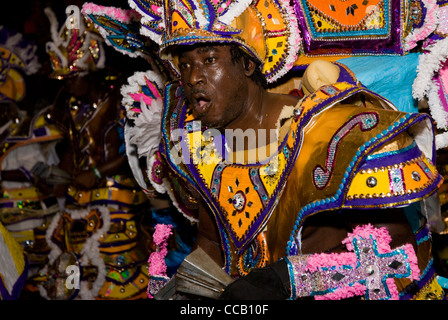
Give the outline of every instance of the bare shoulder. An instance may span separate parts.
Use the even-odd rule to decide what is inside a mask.
[[[265,101],[265,108],[266,114],[265,118],[269,123],[268,127],[273,128],[277,127],[277,122],[283,109],[287,106],[292,107],[296,106],[300,100],[298,97],[292,95],[277,93],[269,93]]]
[[[299,97],[287,94],[277,93],[269,93],[268,97],[269,105],[272,105],[270,106],[276,108],[281,108],[287,105],[295,106],[299,101],[300,99]]]

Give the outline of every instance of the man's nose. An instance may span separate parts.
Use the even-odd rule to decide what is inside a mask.
[[[200,84],[204,84],[205,82],[205,78],[203,70],[203,68],[199,66],[193,66],[190,71],[188,84],[191,86],[194,86]]]

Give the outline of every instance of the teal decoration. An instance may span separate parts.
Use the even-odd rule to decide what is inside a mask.
[[[392,56],[368,56],[344,58],[337,61],[347,66],[355,75],[362,84],[370,90],[384,97],[390,101],[396,106],[398,110],[406,112],[418,112],[417,100],[412,98],[412,86],[417,74],[417,70],[419,53],[410,53],[403,56],[396,55]]]

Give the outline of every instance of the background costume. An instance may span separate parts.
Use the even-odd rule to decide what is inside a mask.
[[[68,28],[66,23],[59,29],[55,15],[48,8],[46,12],[52,23],[52,41],[46,45],[54,71],[51,76],[66,81],[55,100],[51,114],[54,122],[64,134],[64,141],[59,146],[58,150],[61,156],[61,166],[71,173],[72,179],[64,194],[64,208],[53,218],[46,234],[46,238],[51,248],[48,264],[41,270],[42,281],[39,287],[41,295],[48,299],[133,299],[146,298],[147,276],[147,249],[140,225],[147,199],[133,178],[128,168],[122,137],[122,114],[119,91],[121,78],[119,73],[105,69],[105,52],[101,38],[91,23],[85,23],[83,19],[70,21],[79,28]],[[78,94],[76,90],[82,85],[82,81],[87,81],[88,91],[96,96]],[[79,180],[81,176],[93,178],[93,182],[83,182]]]
[[[54,185],[67,182],[65,172],[56,171],[56,165],[60,162],[54,146],[62,139],[62,132],[48,121],[47,114],[45,109],[33,113],[19,107],[24,101],[28,91],[27,84],[28,76],[35,74],[41,66],[36,55],[37,47],[21,35],[1,26],[0,33],[2,58],[1,59],[1,82],[0,86],[1,106],[1,138],[0,169],[2,173],[1,185],[0,216],[3,249],[11,248],[11,253],[1,251],[4,257],[2,269],[2,299],[18,298],[26,281],[26,290],[32,292],[37,290],[34,281],[39,271],[48,261],[49,248],[45,240],[45,232],[51,219],[60,208],[52,189]],[[15,262],[7,266],[10,253]],[[4,268],[11,269],[3,274]],[[14,245],[15,240],[22,246]],[[13,289],[12,285],[16,281],[20,281],[15,284]]]

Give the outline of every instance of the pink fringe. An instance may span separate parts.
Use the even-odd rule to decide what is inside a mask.
[[[153,240],[157,248],[157,251],[151,253],[147,262],[149,263],[148,272],[149,276],[161,276],[166,277],[167,266],[164,259],[168,252],[167,246],[168,244],[167,240],[172,233],[172,225],[158,224],[155,227],[155,231],[153,235]],[[153,298],[149,292],[149,285],[148,287],[147,294],[149,298]]]
[[[135,19],[137,19],[142,16],[135,10],[127,10],[113,7],[109,7],[93,4],[95,3],[86,3],[83,5],[82,12],[84,14],[89,14],[106,15],[120,21],[121,22],[128,23]]]
[[[172,225],[161,224],[157,224],[155,228],[155,231],[153,235],[153,240],[156,245],[165,247],[166,249],[167,244],[167,240],[172,233]]]
[[[408,256],[408,260],[410,264],[411,272],[410,280],[418,280],[421,276],[419,267],[418,266],[418,259],[415,253],[413,246],[410,244],[406,244],[401,247],[405,250],[406,255]]]
[[[166,276],[166,273],[167,267],[165,263],[164,259],[167,253],[166,249],[161,251],[151,253],[151,254],[148,260],[149,266],[149,267],[148,271],[149,275],[161,275]]]
[[[141,102],[141,99],[143,99],[144,103],[149,106],[149,104],[150,106],[153,99],[152,99],[144,94],[142,93],[138,93],[134,94],[129,94],[135,101],[140,102]]]
[[[386,278],[386,283],[389,289],[390,295],[391,293],[391,298],[388,300],[399,300],[399,296],[397,287],[396,286],[394,278],[388,278],[387,280]]]
[[[354,252],[353,244],[352,243],[355,236],[359,236],[367,240],[372,235],[377,241],[378,252],[381,253],[391,252],[390,243],[392,239],[389,233],[385,227],[379,228],[375,228],[370,224],[366,224],[368,225],[358,226],[354,229],[353,233],[348,233],[348,237],[341,242],[346,245],[347,249]]]

